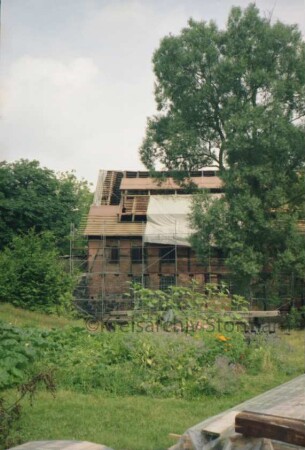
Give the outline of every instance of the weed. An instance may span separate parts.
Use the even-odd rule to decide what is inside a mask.
[[[47,391],[51,392],[54,397],[56,389],[52,371],[45,371],[37,374],[26,382],[18,386],[18,390],[19,394],[17,399],[12,404],[5,401],[4,397],[0,397],[0,449],[8,448],[18,443],[18,438],[14,437],[12,433],[16,428],[17,423],[20,419],[22,410],[22,402],[27,395],[29,397],[31,405],[33,404],[33,400],[39,386],[43,385]]]

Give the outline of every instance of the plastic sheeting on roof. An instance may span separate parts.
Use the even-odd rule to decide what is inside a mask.
[[[189,238],[192,232],[189,222],[189,215],[191,211],[192,197],[191,195],[181,195],[177,196],[173,195],[157,195],[155,196],[150,196],[147,211],[147,222],[144,235],[144,242],[161,244],[190,246],[189,242]]]

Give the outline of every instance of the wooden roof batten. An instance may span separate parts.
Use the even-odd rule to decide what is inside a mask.
[[[90,220],[88,220],[87,226],[84,232],[85,235],[90,236],[142,236],[143,232],[143,227],[142,222],[119,222],[117,217],[104,217],[91,215]]]
[[[121,211],[120,212],[120,216],[129,215],[146,215],[149,200],[149,196],[134,195],[134,196],[125,195],[123,198]]]

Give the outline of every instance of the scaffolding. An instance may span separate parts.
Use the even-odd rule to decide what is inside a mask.
[[[87,314],[101,318],[105,317],[111,311],[127,311],[133,308],[134,299],[130,295],[132,283],[136,283],[153,290],[166,290],[171,286],[188,286],[192,280],[196,280],[203,291],[205,283],[216,283],[225,282],[230,292],[244,295],[250,302],[251,308],[264,309],[264,304],[269,295],[265,285],[254,293],[249,290],[241,292],[232,280],[226,266],[226,259],[213,256],[213,248],[209,253],[206,263],[200,263],[190,246],[173,245],[145,242],[144,230],[146,225],[143,221],[141,235],[127,236],[107,236],[103,233],[91,239],[82,235],[82,230],[78,230],[71,224],[70,257],[70,271],[78,273],[79,281],[74,293],[75,303],[78,309]],[[304,279],[300,285],[292,274],[283,274],[280,298],[281,308],[291,306],[295,301],[300,304],[304,303],[305,296]],[[168,236],[170,242],[175,241],[175,233]]]

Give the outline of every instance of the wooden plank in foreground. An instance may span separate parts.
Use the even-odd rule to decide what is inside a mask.
[[[247,311],[227,311],[228,315],[238,315],[243,318],[253,319],[254,318],[264,318],[275,317],[279,317],[281,314],[279,310],[269,310],[267,311],[255,310]]]
[[[235,417],[235,431],[249,437],[267,438],[280,441],[294,445],[305,447],[305,420],[295,419],[247,411],[243,411]]]
[[[215,437],[219,436],[227,430],[233,423],[234,425],[234,420],[239,413],[239,411],[229,411],[227,414],[223,415],[217,419],[205,426],[202,430],[204,433]]]
[[[178,441],[179,440],[181,440],[182,449],[185,450],[192,450],[193,448],[193,446],[190,437],[187,435],[181,435],[173,433],[169,433],[169,437],[174,439]],[[179,450],[181,447],[179,442],[176,443],[176,444],[167,449],[168,450]]]

